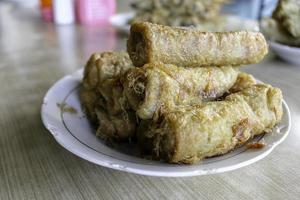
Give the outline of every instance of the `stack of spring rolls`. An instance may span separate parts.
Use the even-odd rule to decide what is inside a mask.
[[[224,154],[243,144],[256,135],[268,132],[282,119],[282,92],[278,89],[266,84],[257,84],[252,75],[239,71],[240,65],[258,63],[268,52],[266,41],[261,33],[243,31],[218,33],[200,32],[199,30],[175,28],[144,22],[132,24],[131,30],[127,45],[128,54],[124,52],[107,52],[92,55],[85,68],[81,98],[82,103],[87,115],[97,127],[97,135],[108,140],[126,141],[131,138],[135,138],[144,155],[150,156],[155,159],[160,159],[172,163],[196,163],[204,158]]]

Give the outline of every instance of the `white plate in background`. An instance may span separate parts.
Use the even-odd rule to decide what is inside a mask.
[[[51,87],[44,98],[41,113],[42,119],[45,126],[59,143],[65,148],[76,155],[93,163],[106,167],[118,170],[144,175],[168,177],[177,177],[203,175],[219,173],[234,170],[256,162],[271,153],[272,150],[286,138],[290,129],[291,123],[289,108],[285,102],[283,102],[283,109],[284,113],[282,121],[279,125],[274,128],[272,133],[260,135],[250,142],[262,140],[267,144],[264,148],[257,150],[247,149],[245,145],[227,154],[221,156],[205,159],[198,164],[192,165],[184,165],[170,164],[159,161],[146,160],[138,157],[138,152],[134,144],[126,144],[113,148],[109,146],[103,141],[95,136],[95,131],[92,127],[82,111],[79,99],[79,88],[82,77],[82,69],[71,75],[65,76]],[[77,113],[73,114],[65,112],[61,112],[61,110],[56,103],[64,103],[76,109]]]
[[[257,21],[248,19],[244,19],[240,18],[237,16],[230,15],[226,15],[225,17],[224,15],[225,21],[225,30],[228,31],[247,30],[255,31],[259,31],[259,27]],[[135,16],[134,12],[130,12],[126,13],[123,13],[117,14],[111,17],[110,19],[110,23],[120,31],[124,32],[125,33],[129,33],[130,27],[129,21]]]
[[[268,41],[268,42],[270,46],[273,50],[278,56],[286,61],[295,65],[300,66],[300,48],[298,47],[294,47],[286,45],[271,41]]]

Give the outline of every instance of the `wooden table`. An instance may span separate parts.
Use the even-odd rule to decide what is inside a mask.
[[[108,169],[88,162],[75,156],[60,146],[43,126],[40,116],[40,109],[43,97],[50,86],[60,78],[82,67],[91,53],[96,51],[125,49],[126,36],[117,33],[113,27],[105,26],[98,28],[92,28],[76,26],[56,26],[40,21],[38,15],[31,10],[21,9],[6,3],[0,3],[0,151],[0,199],[72,199],[209,199],[300,199],[300,70],[300,66],[293,66],[276,59],[267,58],[263,64],[246,67],[242,68],[258,78],[282,89],[284,96],[291,110],[293,124],[290,134],[286,140],[264,159],[250,166],[226,173],[214,175],[184,178],[161,178],[136,175]]]

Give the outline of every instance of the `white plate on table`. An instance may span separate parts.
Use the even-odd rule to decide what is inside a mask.
[[[228,31],[248,30],[255,31],[259,31],[259,27],[257,21],[248,19],[243,19],[233,15],[224,15],[225,22],[225,30]],[[128,13],[123,13],[117,14],[115,15],[110,18],[110,23],[120,31],[121,31],[125,33],[129,33],[130,27],[129,21],[134,17],[135,13],[133,12],[126,12]]]
[[[118,147],[119,148],[109,146],[103,141],[95,136],[95,131],[83,113],[80,105],[79,96],[79,88],[82,77],[82,69],[73,74],[66,76],[53,85],[49,90],[44,98],[41,113],[42,119],[44,124],[57,141],[61,145],[68,150],[78,156],[89,161],[102,166],[114,169],[138,174],[154,176],[175,177],[191,176],[212,174],[229,171],[240,168],[253,163],[265,157],[279,144],[287,137],[291,124],[289,109],[286,103],[283,101],[283,109],[284,113],[282,121],[279,125],[274,128],[272,133],[264,134],[254,138],[251,142],[263,140],[267,145],[263,148],[258,150],[248,149],[244,145],[227,154],[221,156],[205,159],[198,164],[192,165],[182,165],[170,164],[159,161],[148,160],[138,157],[138,152],[134,144],[125,144]],[[78,112],[76,113],[62,112],[60,107],[56,104],[60,103],[72,107]]]

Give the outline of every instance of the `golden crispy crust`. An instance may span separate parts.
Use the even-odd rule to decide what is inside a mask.
[[[132,63],[127,53],[123,51],[119,52],[108,52],[96,53],[92,54],[84,68],[84,72],[83,83],[84,87],[88,89],[94,89],[97,87],[101,86],[102,82],[108,79],[114,79],[119,77],[123,75],[128,69],[133,67]]]
[[[122,80],[125,94],[131,107],[136,111],[138,116],[143,119],[152,119],[155,113],[163,112],[164,109],[169,109],[178,105],[190,105],[197,104],[205,100],[212,100],[223,95],[226,92],[234,85],[240,72],[237,68],[228,66],[226,67],[213,67],[191,68],[184,68],[169,64],[155,63],[145,65],[141,68],[134,68],[130,69]]]
[[[138,137],[143,148],[143,143],[147,143],[148,150],[152,149],[154,156],[164,159],[172,163],[186,163],[190,164],[195,163],[204,158],[223,154],[246,142],[249,138],[269,130],[275,126],[282,119],[282,95],[280,90],[267,85],[255,85],[240,92],[227,96],[224,101],[212,102],[207,102],[193,106],[182,106],[161,114],[159,124],[155,123],[147,127],[144,131],[139,133]]]
[[[202,32],[196,29],[188,28],[190,29],[175,28],[144,22],[142,23],[134,23],[131,27],[129,39],[128,38],[127,48],[129,55],[135,66],[140,67],[147,63],[156,62],[160,62],[188,67],[211,66],[220,66],[237,65],[257,63],[262,60],[268,51],[268,47],[264,37],[260,32],[250,32],[246,31],[217,33],[207,32]]]
[[[97,136],[107,139],[125,140],[133,136],[135,132],[136,120],[134,112],[129,107],[125,97],[123,95],[123,88],[120,82],[120,77],[127,72],[127,70],[133,67],[128,55],[126,52],[104,52],[102,53],[96,53],[91,56],[86,65],[84,70],[83,85],[80,94],[81,102],[85,112],[91,121],[98,127]]]

